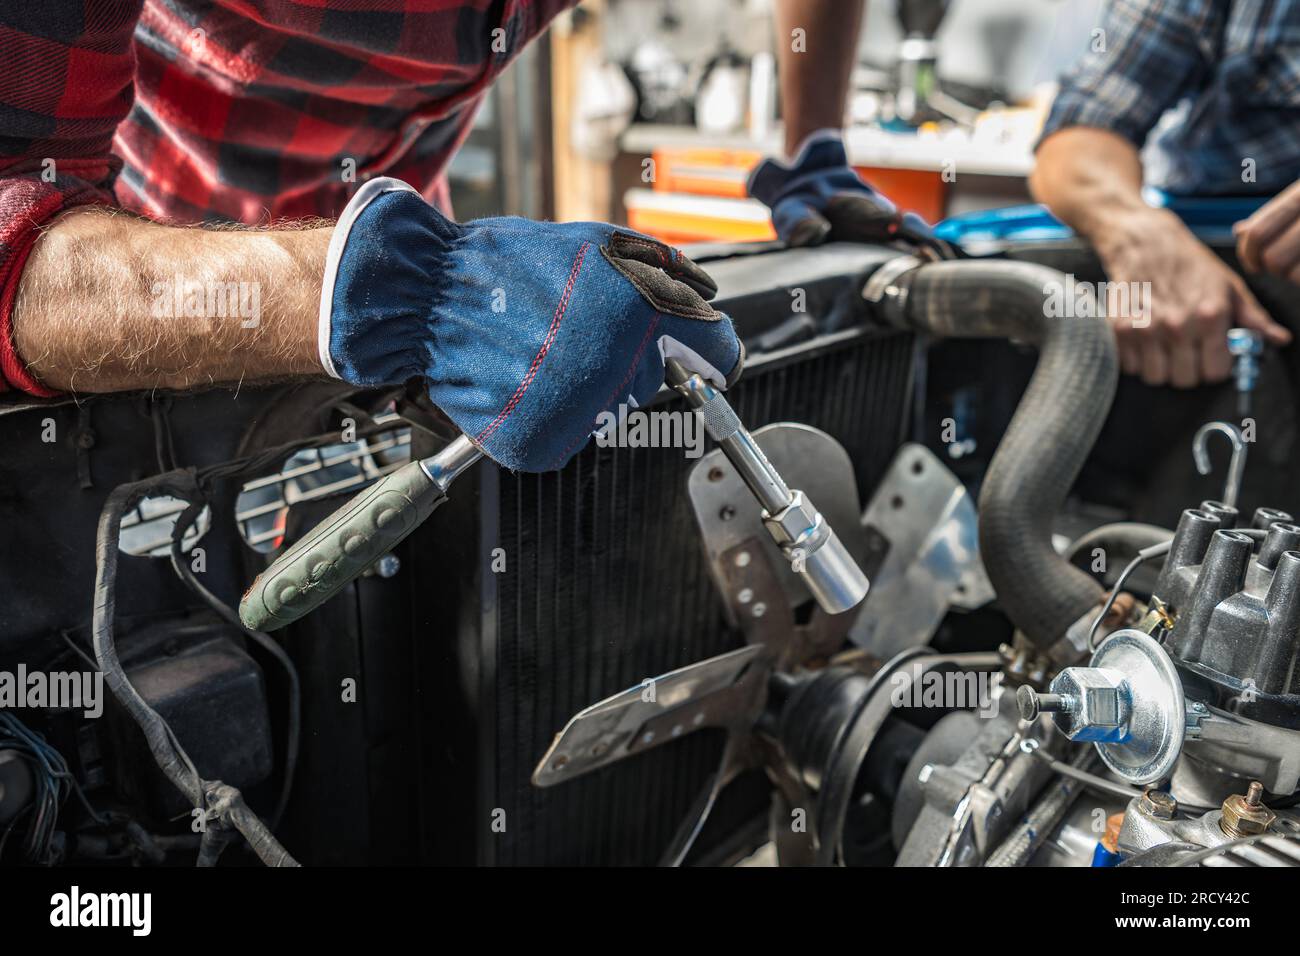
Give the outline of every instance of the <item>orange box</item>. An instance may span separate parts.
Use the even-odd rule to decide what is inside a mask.
[[[655,193],[731,199],[747,199],[746,182],[750,171],[763,157],[755,150],[700,147],[664,147],[653,151],[654,177],[651,185]],[[776,238],[770,223],[755,222],[751,216],[734,217],[723,210],[721,214],[667,208],[668,204],[655,203],[652,209],[643,204],[628,206],[629,226],[672,243],[703,241],[760,241]],[[947,192],[940,171],[860,166],[855,171],[903,210],[913,212],[932,223],[944,218]]]
[[[762,160],[762,154],[757,151],[696,147],[666,147],[652,151],[655,173],[652,187],[659,191],[738,198],[747,197],[746,182],[750,170]]]
[[[936,223],[946,216],[946,186],[939,171],[880,167],[859,166],[854,169],[860,176],[904,211],[916,213],[931,224]]]

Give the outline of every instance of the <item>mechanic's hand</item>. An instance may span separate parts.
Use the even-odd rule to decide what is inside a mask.
[[[1274,322],[1247,287],[1244,281],[1193,235],[1175,215],[1166,210],[1152,209],[1130,214],[1096,239],[1095,245],[1111,283],[1151,283],[1145,311],[1133,305],[1128,314],[1107,316],[1117,336],[1121,367],[1126,374],[1139,375],[1146,384],[1185,388],[1226,379],[1233,364],[1226,346],[1226,333],[1231,326],[1258,330],[1278,345],[1289,341],[1289,333]]]
[[[1300,181],[1277,195],[1246,219],[1235,224],[1233,231],[1237,241],[1237,253],[1244,269],[1252,273],[1265,272],[1285,278],[1300,285]]]
[[[749,194],[769,206],[778,236],[790,246],[810,246],[826,241],[883,242],[895,239],[930,240],[930,227],[914,213],[901,214],[895,205],[863,181],[848,164],[846,152],[839,132],[824,129],[809,136],[801,145],[793,162],[788,165],[774,159],[763,160],[751,173],[748,183]]]
[[[601,412],[647,403],[664,382],[666,357],[675,357],[722,389],[735,382],[743,365],[743,351],[728,317],[707,305],[717,288],[707,274],[679,252],[655,240],[602,223],[544,223],[506,216],[458,224],[444,217],[404,183],[386,178],[367,182],[344,210],[331,241],[322,293],[320,345],[322,365],[335,376],[358,385],[396,384],[420,375],[427,380],[431,399],[492,458],[512,470],[542,471],[560,468],[587,443]]]

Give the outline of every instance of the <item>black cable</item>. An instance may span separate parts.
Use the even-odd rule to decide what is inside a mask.
[[[1300,804],[1300,790],[1288,796],[1269,802],[1268,805],[1271,809],[1288,809]]]
[[[166,494],[191,503],[202,498],[194,471],[174,471],[117,487],[109,495],[102,510],[96,537],[96,581],[92,633],[96,660],[112,693],[143,731],[147,743],[163,773],[214,826],[232,826],[240,832],[267,866],[298,865],[268,829],[266,825],[246,807],[238,790],[219,781],[204,781],[165,720],[143,700],[127,678],[118,657],[113,635],[119,536],[124,513],[140,500],[153,494]]]
[[[139,695],[126,676],[118,657],[113,636],[118,549],[122,519],[128,508],[151,495],[171,495],[201,510],[207,488],[218,480],[264,471],[298,450],[327,443],[336,437],[315,435],[266,448],[254,454],[198,469],[176,470],[116,487],[109,495],[102,509],[96,537],[96,581],[92,630],[95,658],[110,690],[145,734],[146,743],[163,773],[190,801],[217,825],[233,825],[267,866],[298,866],[268,828],[245,804],[239,790],[219,781],[204,781],[168,724]],[[295,717],[291,723],[293,745],[287,748],[296,764],[300,726],[300,690],[296,670],[280,646],[259,632],[247,632],[240,623],[240,630],[287,666]],[[176,571],[221,615],[234,612],[187,574],[183,560]],[[358,438],[392,430],[393,424],[373,422],[357,431]],[[160,464],[167,457],[176,457],[169,439],[156,434]],[[281,797],[282,810],[293,775],[287,752],[285,785]],[[215,837],[201,853],[201,861],[207,862],[217,847]],[[177,547],[178,538],[173,537],[173,562]]]
[[[1096,651],[1097,647],[1095,638],[1101,623],[1109,612],[1122,589],[1123,584],[1136,568],[1151,558],[1165,555],[1170,551],[1173,543],[1171,539],[1139,550],[1136,555],[1121,572],[1111,589],[1101,610],[1094,618],[1088,636],[1088,647],[1090,651]],[[1260,529],[1244,529],[1233,529],[1258,541],[1263,539],[1268,531]]]
[[[75,643],[71,636],[67,631],[62,631],[61,636],[66,645],[88,666],[93,670],[97,671],[98,667],[97,663],[94,659]]]
[[[150,398],[150,416],[152,421],[154,433],[155,455],[160,474],[176,469],[176,463],[173,456],[174,450],[171,445],[169,420],[165,416],[161,405],[157,400]]]
[[[284,775],[280,796],[273,814],[271,826],[273,830],[278,828],[289,801],[300,747],[301,705],[300,681],[296,666],[280,644],[267,634],[246,627],[234,610],[199,582],[182,551],[184,537],[194,525],[206,504],[200,501],[190,503],[177,519],[172,529],[171,562],[176,575],[199,597],[226,622],[240,631],[274,658],[284,670],[288,681],[289,700]]]
[[[1172,540],[1162,542],[1139,550],[1136,555],[1121,572],[1111,589],[1101,609],[1094,619],[1089,631],[1087,643],[1088,649],[1093,652],[1097,651],[1096,636],[1101,624],[1113,606],[1127,579],[1140,565],[1151,558],[1167,554],[1172,546]]]
[[[205,830],[201,836],[198,857],[195,865],[201,868],[212,867],[216,866],[220,856],[229,843],[229,837],[226,832],[217,828],[210,828]]]
[[[290,454],[308,448],[338,443],[338,435],[333,433],[326,435],[315,435],[269,447],[250,455],[197,469],[196,474],[201,485],[206,489],[218,480],[252,474],[259,474],[282,462]],[[395,430],[401,426],[396,422],[372,423],[356,429],[355,438],[360,439]]]

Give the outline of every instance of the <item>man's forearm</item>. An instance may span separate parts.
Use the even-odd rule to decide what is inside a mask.
[[[863,6],[862,0],[778,0],[775,13],[777,50],[785,131],[785,149],[791,156],[808,134],[823,128],[840,128],[844,123],[851,73],[855,61]]]
[[[62,216],[39,238],[23,271],[13,313],[13,337],[18,354],[41,384],[65,392],[102,392],[141,388],[180,388],[323,374],[317,352],[317,327],[322,273],[331,226],[287,230],[207,229],[164,226],[123,213],[84,208]]]
[[[1069,127],[1053,133],[1038,147],[1036,167],[1028,182],[1034,198],[1043,203],[1060,219],[1081,235],[1096,242],[1102,240],[1118,218],[1131,214],[1152,212],[1141,197],[1142,169],[1138,150],[1127,140],[1111,132],[1091,127]]]

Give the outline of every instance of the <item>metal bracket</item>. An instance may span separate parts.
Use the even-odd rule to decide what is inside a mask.
[[[881,482],[861,520],[868,538],[882,537],[889,545],[883,562],[872,576],[872,587],[849,634],[855,644],[885,660],[905,649],[926,644],[950,606],[977,607],[992,599],[993,591],[979,557],[976,507],[963,485],[938,457],[921,444],[908,443],[901,448]]]
[[[701,535],[711,575],[725,604],[731,623],[745,633],[748,642],[770,645],[785,661],[797,661],[837,649],[851,623],[853,615],[828,615],[814,605],[803,580],[790,573],[790,563],[763,526],[762,517],[741,477],[720,450],[703,456],[688,475],[687,489]],[[852,462],[843,447],[827,433],[802,424],[775,423],[753,431],[754,441],[791,486],[800,488],[813,500],[854,559],[862,566],[867,540],[858,518],[860,508]],[[803,608],[811,610],[805,623],[796,620]]]

